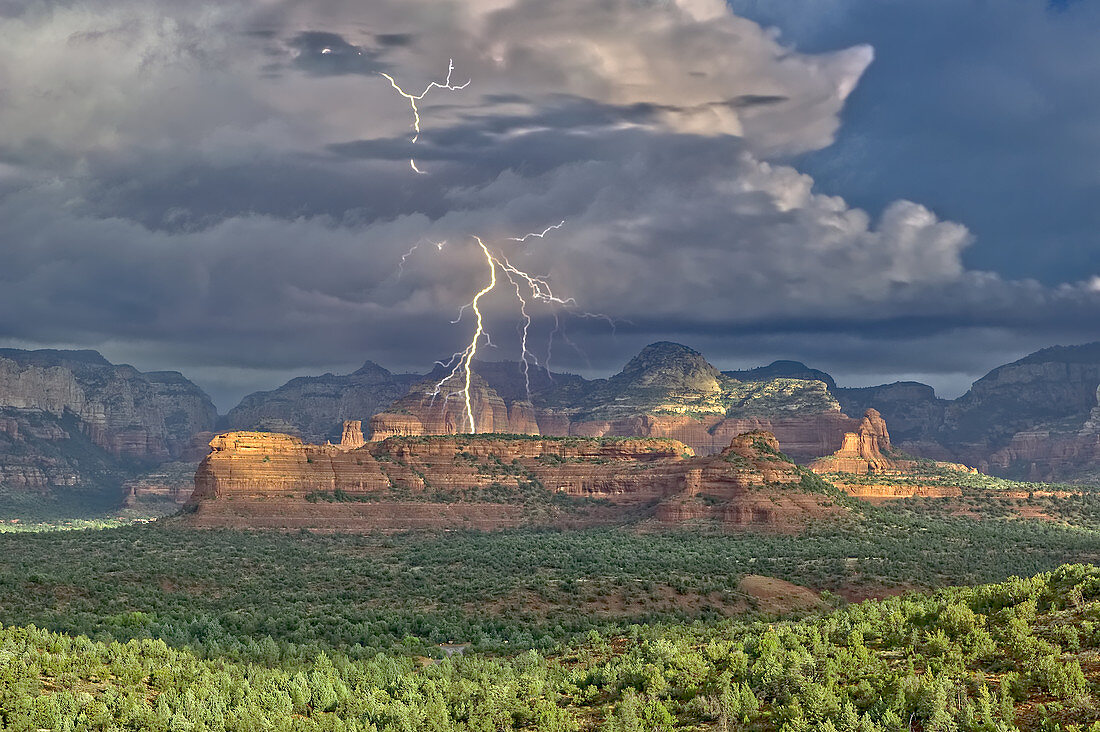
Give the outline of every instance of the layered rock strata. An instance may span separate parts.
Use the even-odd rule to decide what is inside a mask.
[[[690,447],[674,440],[647,438],[601,439],[471,435],[394,437],[350,450],[334,445],[313,445],[286,434],[235,432],[216,436],[210,443],[211,452],[196,472],[192,523],[201,526],[234,525],[332,528],[326,518],[340,517],[336,525],[346,528],[358,521],[362,530],[447,526],[467,515],[476,527],[491,527],[494,512],[500,515],[499,527],[531,522],[583,525],[652,519],[671,523],[705,519],[731,526],[794,530],[812,518],[839,512],[827,495],[802,490],[803,472],[780,455],[774,435],[758,432],[738,436],[719,454],[696,457]],[[428,505],[442,507],[432,525]]]
[[[851,495],[864,498],[955,497],[963,494],[960,485],[946,485],[926,479],[927,483],[922,483],[920,477],[931,471],[942,475],[976,473],[976,469],[956,463],[915,460],[898,454],[892,447],[890,435],[885,421],[876,409],[868,409],[860,423],[858,431],[845,434],[842,447],[832,455],[814,461],[808,466],[813,472],[830,476],[832,483]],[[870,476],[870,479],[856,479],[857,476]]]
[[[545,372],[531,384],[531,392],[518,388],[501,364],[487,370],[490,380],[475,372],[470,382],[468,409],[464,378],[437,374],[414,387],[407,395],[370,419],[371,441],[380,441],[396,436],[467,433],[530,434],[556,436],[669,438],[682,441],[699,454],[720,453],[736,435],[755,430],[770,431],[780,439],[787,454],[801,461],[831,453],[841,446],[844,433],[855,429],[859,422],[843,414],[824,381],[779,377],[740,382],[720,372],[696,352],[677,344],[657,343],[647,347],[611,379],[585,382],[574,377],[552,378]]]
[[[225,416],[225,424],[229,429],[274,431],[294,433],[306,440],[319,443],[340,438],[340,425],[347,419],[368,419],[407,393],[411,386],[424,377],[416,374],[395,374],[368,360],[361,368],[348,375],[325,374],[321,376],[295,378],[275,390],[258,392],[248,395]]]
[[[213,429],[217,413],[210,399],[195,385],[176,372],[141,372],[129,366],[111,364],[94,351],[22,351],[14,349],[0,349],[0,408],[40,411],[58,418],[67,413],[77,417],[81,430],[93,443],[115,456],[157,462],[180,457],[195,433]]]
[[[1067,478],[1093,480],[1100,478],[1100,386],[1097,386],[1095,398],[1097,403],[1081,427],[1075,430],[1050,428],[1027,430],[1016,433],[1006,446],[993,453],[988,460],[989,466],[992,470],[1035,481],[1053,481]]]
[[[38,515],[82,515],[88,512],[117,508],[124,496],[123,481],[152,466],[171,460],[189,460],[194,435],[214,428],[215,407],[201,390],[176,372],[142,373],[129,366],[111,364],[94,351],[27,351],[0,348],[0,511],[16,516],[25,511]]]

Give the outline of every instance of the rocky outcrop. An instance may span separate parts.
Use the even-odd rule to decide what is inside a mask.
[[[214,427],[216,412],[208,397],[192,383],[176,372],[142,373],[129,366],[111,364],[94,351],[27,351],[0,348],[0,513],[81,516],[92,510],[116,508],[124,498],[123,482],[148,467],[171,460],[186,459],[195,435]]]
[[[917,444],[923,441],[934,441],[938,439],[943,426],[945,413],[949,402],[936,397],[934,389],[930,386],[916,382],[896,382],[891,384],[859,388],[838,388],[832,391],[844,411],[853,415],[865,413],[869,409],[875,409],[889,420],[894,436],[899,443]]]
[[[1015,362],[998,367],[974,383],[968,392],[954,401],[937,399],[931,387],[909,381],[874,387],[834,390],[845,412],[854,413],[874,407],[889,420],[894,437],[906,452],[932,459],[964,462],[1003,477],[1037,480],[1086,481],[1100,477],[1100,450],[1096,446],[1096,391],[1100,382],[1100,343],[1044,349]]]
[[[349,420],[344,422],[340,444],[341,450],[351,450],[361,448],[365,443],[362,430],[362,423],[358,420]]]
[[[1006,446],[993,453],[989,459],[989,468],[999,473],[1035,481],[1084,480],[1096,480],[1100,475],[1100,385],[1095,396],[1097,405],[1091,411],[1081,427],[1075,430],[1065,427],[1027,430],[1016,433]]]
[[[386,411],[371,418],[371,441],[380,441],[393,436],[414,436],[471,433],[538,434],[538,428],[534,418],[534,408],[527,402],[514,402],[510,405],[477,373],[471,375],[468,407],[466,396],[464,376],[459,375],[441,382],[430,379],[419,383],[405,396],[393,403]]]
[[[592,381],[530,369],[526,380],[517,366],[476,364],[469,394],[476,432],[559,436],[668,438],[682,441],[699,454],[714,454],[724,449],[736,435],[753,430],[766,430],[778,435],[790,455],[802,461],[830,453],[840,446],[844,433],[859,424],[842,413],[823,381],[783,378],[741,382],[724,375],[693,350],[677,344],[655,343],[646,348],[611,379]],[[447,379],[447,373],[440,370],[370,421],[373,442],[393,437],[470,432],[470,420],[462,390],[465,382],[462,375]]]
[[[1048,422],[1075,420],[1079,426],[1085,422],[1096,403],[1095,396],[1100,380],[1100,343],[1078,346],[1043,349],[1020,360],[997,368],[974,383],[969,391],[949,406],[945,415],[944,440],[949,443],[1003,445],[1019,432],[1034,428]]]
[[[1098,385],[1095,396],[1096,404],[1091,411],[1089,418],[1082,427],[1079,433],[1083,436],[1087,436],[1095,434],[1100,434],[1100,385]]]
[[[825,384],[829,391],[835,394],[837,388],[834,380],[831,375],[823,371],[811,368],[802,362],[787,360],[777,360],[768,365],[747,370],[729,371],[721,372],[726,376],[739,381],[768,381],[779,378],[813,381],[820,381]]]
[[[407,393],[410,387],[425,377],[415,374],[395,374],[368,360],[361,368],[349,375],[325,374],[321,376],[295,378],[276,390],[251,393],[225,416],[225,426],[235,430],[271,430],[292,432],[313,443],[339,439],[342,422],[350,419],[367,420]]]
[[[199,464],[190,462],[173,462],[164,464],[127,480],[123,484],[124,500],[123,505],[127,508],[140,510],[145,514],[165,515],[173,512],[190,500],[194,487],[194,474]]]
[[[0,407],[44,412],[58,418],[67,413],[77,416],[82,431],[98,446],[118,457],[159,462],[180,456],[196,432],[213,429],[217,412],[210,399],[195,385],[176,372],[140,372],[129,366],[111,364],[94,351],[22,351],[14,349],[0,349]]]
[[[820,473],[845,473],[861,475],[871,473],[884,473],[904,469],[900,462],[888,457],[891,452],[890,436],[883,418],[877,410],[868,409],[860,423],[858,431],[846,433],[841,447],[834,454],[814,461],[810,466],[811,470]]]
[[[605,439],[470,435],[395,437],[347,451],[336,445],[311,445],[292,435],[252,432],[236,432],[216,436],[210,443],[211,452],[196,472],[192,523],[202,526],[231,525],[273,526],[273,504],[289,519],[284,527],[303,526],[320,513],[332,518],[334,509],[315,510],[316,503],[348,503],[343,519],[358,517],[364,530],[381,528],[395,530],[424,525],[428,512],[417,510],[411,523],[394,516],[393,504],[447,506],[439,515],[443,525],[469,511],[483,527],[498,506],[503,526],[527,523],[599,524],[650,519],[670,523],[704,519],[728,526],[795,530],[811,519],[838,513],[829,495],[804,490],[802,470],[782,456],[773,435],[759,431],[736,437],[720,454],[696,457],[688,446],[673,440],[646,438]],[[257,524],[250,523],[248,506],[256,506]]]
[[[832,455],[813,461],[809,466],[810,470],[827,476],[834,485],[850,495],[869,500],[923,497],[928,498],[958,497],[962,495],[962,475],[978,472],[973,468],[956,463],[914,460],[895,451],[892,446],[890,434],[882,415],[873,409],[867,409],[857,431],[845,434],[843,446]],[[954,482],[956,475],[960,483]]]
[[[1015,478],[1055,481],[1094,480],[1100,473],[1100,430],[1095,429],[1098,392],[1100,388],[1100,342],[1087,345],[1044,349],[1014,363],[1000,367],[976,382],[970,391],[950,406],[947,412],[943,439],[954,451],[997,474]]]
[[[755,428],[777,433],[787,454],[804,463],[842,449],[846,433],[858,433],[860,420],[849,417],[873,408],[889,420],[895,444],[909,453],[930,459],[970,463],[1010,477],[1044,476],[1063,479],[1100,473],[1100,461],[1093,460],[1089,428],[1094,393],[1100,381],[1100,344],[1047,349],[992,371],[957,401],[942,400],[926,385],[908,381],[866,388],[837,388],[830,375],[795,361],[779,361],[753,370],[719,372],[698,353],[679,344],[665,342],[648,345],[614,377],[592,380],[510,362],[474,363],[473,405],[478,432],[552,435],[666,437],[681,440],[702,455],[721,451],[735,435]],[[469,416],[454,400],[427,397],[446,374],[442,367],[426,377],[396,376],[370,363],[356,375],[292,381],[282,389],[248,398],[230,419],[231,426],[285,430],[312,441],[337,440],[343,419],[370,420],[374,440],[395,436],[469,431]],[[345,395],[377,389],[391,389],[392,399],[344,401]]]

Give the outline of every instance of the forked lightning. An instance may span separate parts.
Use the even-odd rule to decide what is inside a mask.
[[[388,80],[394,89],[402,96],[409,100],[414,116],[413,126],[414,132],[411,142],[416,144],[421,133],[419,108],[417,102],[422,100],[433,89],[443,89],[454,91],[465,89],[470,84],[471,80],[461,85],[452,84],[451,79],[454,69],[453,58],[448,62],[448,69],[445,81],[441,83],[433,81],[429,83],[421,93],[416,95],[407,92],[401,88],[393,77],[384,72],[378,72]],[[416,166],[415,159],[410,158],[411,169],[416,173],[422,175],[427,173]]]

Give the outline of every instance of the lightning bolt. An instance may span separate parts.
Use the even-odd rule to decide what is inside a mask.
[[[529,356],[538,365],[538,361],[530,353],[527,345],[529,331],[533,321],[527,310],[527,301],[523,296],[519,281],[513,277],[509,270],[505,270],[505,274],[515,289],[516,297],[520,304],[520,311],[523,322],[521,330],[521,359],[525,382],[525,390],[530,402],[530,389]]]
[[[436,384],[433,399],[442,392],[444,383],[464,372],[464,384],[460,392],[464,401],[466,419],[469,424],[469,433],[476,433],[476,424],[473,412],[470,391],[472,380],[472,362],[477,353],[478,347],[485,333],[484,320],[480,307],[480,300],[495,288],[497,281],[496,275],[498,262],[480,237],[474,235],[474,239],[482,251],[489,269],[489,283],[476,294],[471,302],[460,311],[459,320],[466,307],[470,308],[475,315],[476,321],[475,331],[468,346],[463,350],[453,355],[448,365],[454,364],[451,372]],[[453,394],[448,394],[444,403],[450,398]]]
[[[498,269],[514,288],[521,316],[521,362],[523,366],[527,396],[530,402],[530,363],[540,366],[538,358],[529,349],[529,335],[533,320],[528,307],[531,301],[537,301],[563,309],[572,309],[576,304],[576,299],[559,297],[552,289],[547,277],[533,275],[513,265],[507,257],[493,252],[481,237],[474,235],[477,244],[488,268],[488,283],[466,304],[461,307],[457,317],[452,323],[459,323],[468,308],[475,316],[475,330],[467,346],[461,351],[457,352],[446,362],[436,362],[450,371],[436,383],[432,395],[432,402],[443,393],[445,385],[452,380],[460,380],[463,386],[444,395],[444,409],[451,398],[458,397],[462,399],[465,412],[464,426],[468,425],[470,434],[477,431],[472,405],[471,390],[473,374],[472,365],[481,344],[492,346],[490,335],[486,330],[481,304],[484,297],[494,290],[498,282]],[[554,312],[555,325],[546,354],[549,360],[554,335],[559,334],[567,342],[557,312]],[[607,315],[572,311],[579,317],[603,319],[614,325],[614,320]],[[561,228],[561,223],[542,232],[543,237],[550,229]],[[525,237],[507,237],[512,241],[522,241]]]
[[[498,269],[513,286],[521,315],[521,356],[527,396],[530,402],[530,363],[541,364],[527,346],[532,322],[525,290],[529,290],[531,300],[570,310],[577,304],[573,298],[562,298],[555,295],[546,276],[531,275],[515,266],[503,254],[495,255],[479,236],[473,235],[488,267],[488,283],[476,293],[471,301],[460,308],[457,317],[452,323],[460,323],[467,309],[472,310],[476,321],[473,335],[464,349],[453,354],[447,362],[437,362],[447,373],[435,386],[431,396],[432,404],[442,393],[448,381],[461,379],[462,389],[449,391],[444,397],[443,411],[454,396],[462,396],[465,414],[464,426],[468,425],[469,433],[477,433],[477,427],[472,405],[471,390],[473,375],[472,364],[482,343],[493,348],[491,336],[486,330],[481,305],[482,299],[494,290],[498,282]],[[432,80],[418,95],[406,92],[390,74],[379,72],[403,98],[408,100],[413,113],[413,145],[418,142],[421,132],[420,102],[434,89],[453,91],[465,89],[472,81],[457,86],[451,82],[454,69],[453,59],[449,59],[446,79],[441,83]],[[557,311],[553,313],[555,326],[549,337],[545,367],[548,374],[554,336],[558,333],[566,343],[573,345],[565,335]],[[563,220],[538,232],[531,232],[519,237],[507,237],[509,241],[522,243],[534,238],[544,239],[551,231],[562,228],[565,224]],[[402,256],[398,269],[400,279],[405,263],[425,240],[420,240]],[[615,321],[604,314],[574,313],[581,317],[605,319],[614,329]],[[427,173],[416,165],[415,158],[409,158],[410,169],[419,176]],[[434,243],[442,251],[445,241]]]
[[[397,280],[398,280],[402,277],[405,263],[417,250],[421,244],[428,243],[433,244],[440,252],[447,242],[444,240],[436,242],[430,242],[426,239],[422,239],[415,244],[405,253],[402,256],[398,266]]]
[[[402,96],[408,100],[411,106],[414,118],[412,127],[415,133],[411,140],[413,144],[417,143],[421,132],[421,120],[419,108],[417,102],[422,101],[432,89],[443,89],[451,91],[456,91],[464,89],[473,81],[469,79],[465,84],[459,85],[452,84],[451,79],[454,69],[453,59],[449,59],[447,75],[443,83],[431,81],[420,94],[411,94],[402,89],[393,77],[384,72],[378,72],[390,82],[391,86]],[[410,158],[410,166],[416,174],[427,174],[417,166],[414,159]]]
[[[535,233],[536,232],[529,233],[521,237],[508,237],[508,239],[512,241],[523,242],[531,238],[544,238],[550,231],[559,229],[565,225],[565,219],[556,224],[548,227],[541,232]]]

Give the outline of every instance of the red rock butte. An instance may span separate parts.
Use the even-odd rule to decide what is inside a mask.
[[[798,530],[811,520],[838,514],[843,510],[826,491],[806,490],[806,472],[785,458],[771,432],[751,432],[737,436],[719,453],[699,457],[685,443],[665,438],[599,438],[522,435],[443,435],[392,438],[364,444],[357,424],[347,424],[341,444],[313,445],[285,433],[235,432],[215,436],[195,478],[194,509],[187,519],[192,525],[354,531],[459,528],[490,529],[521,525],[590,526],[645,522],[672,524],[703,520],[732,529]]]

